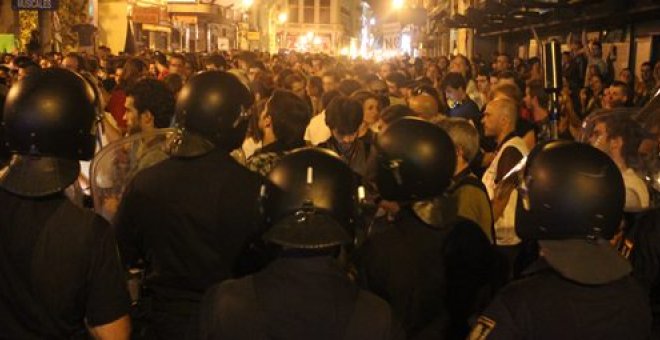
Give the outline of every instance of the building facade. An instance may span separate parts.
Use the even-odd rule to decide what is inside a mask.
[[[358,39],[360,32],[360,21],[362,10],[360,1],[356,0],[273,0],[259,6],[261,20],[259,30],[261,36],[262,48],[267,49],[272,53],[282,50],[294,50],[302,52],[322,52],[330,54],[337,54],[350,48],[358,49]]]

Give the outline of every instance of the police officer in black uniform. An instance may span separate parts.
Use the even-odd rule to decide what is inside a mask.
[[[379,166],[376,180],[380,193],[384,199],[398,202],[400,210],[394,223],[381,232],[372,235],[358,251],[355,260],[361,283],[367,288],[389,302],[400,319],[409,338],[429,338],[433,339],[464,338],[469,331],[467,320],[469,316],[478,312],[487,302],[481,298],[489,296],[490,283],[495,267],[493,250],[486,236],[476,223],[456,217],[456,205],[447,204],[437,207],[432,199],[442,194],[450,184],[455,168],[455,149],[449,136],[439,126],[414,118],[402,118],[391,125],[379,136],[376,143],[379,159]]]
[[[117,244],[113,231],[105,220],[91,212],[77,207],[62,192],[77,179],[80,172],[79,160],[88,160],[94,155],[95,137],[92,132],[96,119],[93,90],[81,76],[63,69],[48,69],[31,74],[13,86],[8,95],[2,124],[5,144],[13,154],[10,163],[0,177],[0,339],[87,339],[90,334],[99,339],[128,339],[130,328],[128,314],[129,302],[123,270],[116,251]]]
[[[351,169],[335,154],[327,149],[298,149],[284,157],[268,176],[274,185],[263,192],[267,225],[272,225],[264,235],[264,239],[280,247],[279,257],[261,272],[243,279],[226,281],[210,290],[204,300],[201,313],[201,339],[403,339],[403,332],[395,321],[387,303],[369,292],[359,289],[349,278],[345,269],[344,253],[354,242],[356,224],[358,220],[358,192],[357,181]]]
[[[538,240],[540,248],[540,259],[525,271],[529,276],[504,288],[478,320],[470,335],[470,339],[650,339],[651,315],[646,293],[631,275],[631,264],[618,253],[608,240],[612,238],[621,220],[625,197],[622,177],[615,163],[604,153],[588,145],[565,141],[557,141],[537,146],[529,156],[522,177],[516,219],[516,231],[522,239]]]
[[[139,266],[144,267],[145,277],[140,310],[146,317],[147,326],[144,334],[164,339],[183,339],[196,331],[191,320],[195,319],[204,291],[213,284],[233,277],[241,272],[242,256],[258,233],[258,195],[263,179],[236,162],[230,155],[231,151],[239,146],[244,138],[247,126],[248,111],[253,102],[253,97],[247,87],[232,74],[221,71],[206,71],[193,76],[183,88],[178,98],[176,109],[176,122],[181,131],[181,136],[171,152],[172,157],[138,173],[126,190],[116,216],[116,223],[120,253],[127,268]]]

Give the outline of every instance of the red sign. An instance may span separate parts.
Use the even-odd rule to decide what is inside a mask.
[[[132,15],[131,17],[133,21],[145,24],[149,24],[158,25],[160,22],[160,11],[161,11],[159,7],[141,7],[135,6],[132,11]]]

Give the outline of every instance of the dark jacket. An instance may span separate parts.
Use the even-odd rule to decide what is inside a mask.
[[[259,220],[258,197],[262,181],[259,176],[240,165],[228,155],[219,150],[195,158],[171,158],[146,169],[136,175],[127,188],[116,216],[116,225],[120,252],[126,267],[139,266],[143,261],[146,275],[145,293],[151,301],[151,309],[145,313],[151,314],[152,327],[162,338],[182,339],[189,325],[189,319],[197,313],[199,301],[208,287],[246,272],[249,265],[244,261],[246,252],[253,240],[257,239],[259,232]]]
[[[61,193],[37,199],[23,198],[0,189],[0,339],[87,339],[87,326],[100,326],[114,321],[129,313],[129,301],[124,272],[116,251],[116,241],[113,231],[107,222],[90,211],[79,208]]]
[[[475,223],[462,219],[445,226],[435,227],[428,225],[418,218],[410,208],[403,208],[396,222],[385,230],[374,235],[357,252],[355,259],[361,284],[390,303],[397,317],[401,320],[409,338],[448,339],[463,339],[469,330],[467,320],[469,316],[480,311],[487,302],[490,294],[490,283],[495,265],[493,251],[489,242],[485,235]]]
[[[275,261],[262,271],[254,275],[238,280],[227,281],[210,289],[204,299],[200,314],[200,327],[201,339],[289,339],[293,340],[302,339],[332,340],[337,339],[356,340],[383,339],[403,339],[403,333],[394,320],[390,309],[386,302],[368,292],[361,290],[351,281],[332,257],[285,257]]]
[[[634,278],[627,276],[617,281],[602,285],[586,286],[565,279],[540,260],[528,270],[529,277],[512,283],[505,287],[480,317],[471,334],[476,339],[504,339],[508,340],[525,339],[561,339],[565,340],[590,339],[650,339],[651,315],[646,294]]]

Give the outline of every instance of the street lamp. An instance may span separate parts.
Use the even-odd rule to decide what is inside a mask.
[[[393,0],[392,5],[393,9],[398,10],[403,8],[405,4],[405,0]]]
[[[281,24],[283,24],[287,22],[288,18],[288,14],[285,12],[280,12],[278,16],[278,22]]]

